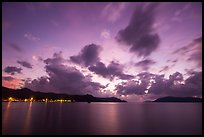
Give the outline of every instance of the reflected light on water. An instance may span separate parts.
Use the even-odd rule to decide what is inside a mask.
[[[118,124],[118,120],[119,122],[118,115],[118,111],[117,104],[112,104],[108,107],[107,111],[107,115],[108,113],[107,117],[109,121],[108,125],[106,126],[111,130],[109,134],[114,133],[118,133],[119,132],[118,129],[119,131]]]
[[[25,134],[29,134],[30,130],[31,116],[32,112],[31,112],[32,110],[32,106],[33,102],[30,102],[29,105],[28,110],[26,114],[24,126],[24,132],[23,133]]]
[[[6,108],[3,113],[2,113],[4,117],[3,120],[3,125],[5,125],[3,129],[2,127],[2,129],[4,133],[7,128],[8,124],[8,119],[11,105],[11,104],[10,100],[7,104]],[[2,109],[2,111],[3,111],[3,110]]]
[[[94,119],[91,124],[92,130],[96,130],[92,132],[94,132],[102,134],[111,134],[118,133],[119,131],[119,127],[118,121],[119,123],[118,110],[118,105],[115,103],[96,103],[94,104],[93,102],[93,106],[91,106],[92,111],[91,112],[90,119]],[[96,111],[93,111],[94,110]]]

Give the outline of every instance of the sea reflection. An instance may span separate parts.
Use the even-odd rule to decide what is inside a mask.
[[[2,109],[4,118],[3,117],[3,122],[2,123],[3,127],[2,130],[3,128],[3,133],[5,133],[7,129],[8,125],[8,119],[10,111],[11,103],[12,102],[8,102],[8,103],[4,105],[6,106],[4,111],[4,108]]]
[[[200,103],[138,103],[68,103],[61,103],[23,102],[3,102],[2,109],[2,127],[3,135],[54,135],[58,134],[65,135],[76,135],[80,134],[91,135],[137,135],[166,134],[202,134],[202,104]]]
[[[118,115],[119,115],[118,109],[118,105],[116,103],[106,104],[102,104],[104,103],[99,104],[95,103],[97,104],[91,104],[91,105],[87,107],[92,110],[86,114],[89,114],[89,118],[91,123],[91,129],[92,134],[111,134],[118,133],[119,131],[119,119]]]
[[[25,117],[24,125],[24,129],[23,134],[29,134],[30,132],[30,127],[31,123],[32,111],[31,113],[32,109],[32,106],[33,102],[30,102],[28,108],[28,110]]]

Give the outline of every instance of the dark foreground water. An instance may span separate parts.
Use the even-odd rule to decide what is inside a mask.
[[[103,135],[114,134],[121,135],[136,134],[134,135],[143,134],[202,134],[202,103],[45,103],[35,102],[31,103],[15,102],[10,103],[8,102],[2,102],[2,129],[3,135],[10,134],[99,134]]]

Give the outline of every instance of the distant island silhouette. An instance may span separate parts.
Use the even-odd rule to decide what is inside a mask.
[[[153,101],[150,102],[202,102],[202,98],[190,97],[178,97],[169,96],[165,97],[162,97],[157,99]],[[146,101],[149,102],[151,101]]]
[[[9,101],[9,98],[12,98],[18,101],[24,101],[29,100],[31,98],[35,101],[42,101],[42,102],[46,100],[52,101],[54,102],[60,100],[64,102],[68,101],[69,102],[89,102],[87,103],[96,102],[127,102],[127,101],[119,99],[115,97],[109,97],[103,98],[99,97],[95,97],[89,94],[83,95],[72,95],[56,93],[49,92],[49,93],[33,91],[27,88],[17,89],[12,89],[4,87],[2,87],[2,100],[5,101]]]

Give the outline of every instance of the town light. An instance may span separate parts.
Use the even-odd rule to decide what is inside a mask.
[[[9,97],[9,101],[13,101],[13,98],[11,97]]]

